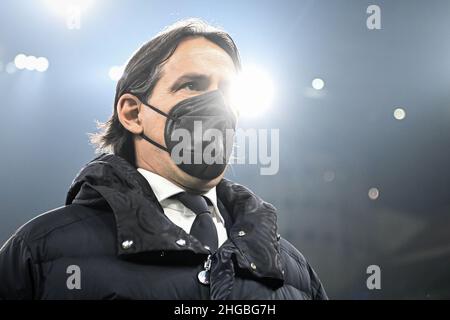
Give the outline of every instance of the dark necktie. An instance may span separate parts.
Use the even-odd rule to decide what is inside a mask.
[[[218,247],[218,239],[217,230],[213,221],[211,215],[206,199],[202,196],[186,192],[183,192],[173,196],[181,202],[188,208],[196,214],[196,217],[191,227],[190,234],[200,241],[204,246],[208,247],[211,252],[215,252]]]

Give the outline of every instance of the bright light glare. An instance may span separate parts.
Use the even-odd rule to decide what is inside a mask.
[[[325,84],[323,80],[319,78],[317,78],[312,81],[312,87],[316,90],[322,90],[324,88]]]
[[[374,187],[372,188],[370,188],[368,192],[368,195],[371,200],[375,200],[379,198],[380,192],[378,188]]]
[[[118,81],[122,76],[125,68],[124,66],[115,66],[111,67],[108,74],[109,74],[110,79],[114,81]]]
[[[25,68],[27,64],[27,56],[23,54],[19,54],[15,57],[14,62],[14,63],[17,69],[21,70]]]
[[[28,56],[24,54],[19,54],[15,57],[14,62],[14,64],[17,69],[21,70],[25,69],[31,71],[35,70],[40,72],[44,72],[48,69],[49,65],[48,59],[44,57],[40,57],[38,58],[32,55]]]
[[[406,111],[402,108],[396,108],[394,111],[394,118],[398,120],[402,120],[405,119],[406,115]]]
[[[35,69],[40,72],[43,72],[47,70],[49,65],[49,64],[48,60],[44,57],[41,57],[37,59],[35,65]]]
[[[34,56],[27,56],[25,59],[25,69],[26,69],[30,71],[34,70],[36,67],[37,58]]]
[[[5,70],[8,74],[12,74],[16,72],[17,69],[14,63],[13,62],[9,62],[6,66]]]
[[[56,14],[63,16],[66,16],[71,9],[72,11],[75,7],[76,8],[81,11],[84,11],[91,7],[93,0],[44,0],[46,4],[49,8],[51,10]]]
[[[269,74],[262,69],[255,66],[250,66],[243,69],[234,81],[231,92],[231,105],[237,110],[240,115],[247,116],[256,116],[264,114],[271,104],[274,97],[274,86]]]

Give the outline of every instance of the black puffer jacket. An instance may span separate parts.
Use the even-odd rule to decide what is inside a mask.
[[[208,253],[198,241],[168,220],[144,177],[124,159],[114,155],[102,155],[91,162],[81,170],[69,190],[65,206],[53,210],[39,216],[20,228],[0,250],[0,298],[5,299],[326,299],[326,294],[317,276],[300,252],[277,234],[276,212],[273,206],[263,201],[244,187],[224,179],[217,186],[218,204],[225,221],[229,238],[211,258],[210,286],[199,283],[197,275],[203,268]],[[74,284],[72,276],[78,276],[80,287],[68,286],[68,282]]]

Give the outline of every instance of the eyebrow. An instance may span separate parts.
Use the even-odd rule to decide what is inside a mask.
[[[170,92],[175,92],[182,84],[191,81],[201,81],[199,82],[205,81],[209,81],[210,79],[209,77],[203,74],[195,73],[189,73],[181,76],[174,82],[170,88]]]

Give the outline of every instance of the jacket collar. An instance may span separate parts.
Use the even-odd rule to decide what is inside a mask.
[[[129,163],[124,159],[118,156],[110,154],[102,154],[83,167],[74,180],[67,194],[66,205],[74,203],[92,207],[110,207],[115,217],[117,233],[117,251],[119,256],[126,258],[159,252],[189,252],[195,255],[203,256],[208,254],[199,241],[171,222],[165,215],[150,186],[144,177]],[[217,194],[220,210],[226,210],[228,238],[223,247],[234,252],[239,267],[247,270],[257,277],[270,278],[283,281],[279,243],[277,235],[276,210],[271,204],[265,202],[243,186],[224,179],[217,186]]]

